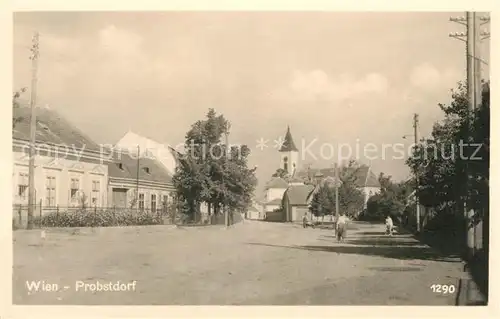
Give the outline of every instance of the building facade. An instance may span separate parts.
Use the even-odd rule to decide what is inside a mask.
[[[309,196],[314,189],[314,185],[294,184],[289,186],[289,187],[284,194],[283,199],[283,218],[285,222],[301,222],[304,216],[308,214],[311,197]]]
[[[108,200],[113,207],[123,209],[136,208],[155,212],[161,209],[166,209],[170,204],[174,203],[175,197],[175,189],[172,183],[172,176],[159,161],[128,152],[128,150],[124,150],[114,149],[113,162],[109,164],[109,177],[108,192],[109,196]]]
[[[161,143],[149,138],[140,135],[129,130],[114,146],[117,149],[127,151],[132,154],[136,154],[138,150],[142,158],[143,157],[154,159],[163,165],[165,170],[173,177],[177,165],[177,161],[174,153],[176,149],[167,144]]]
[[[274,177],[267,182],[265,190],[264,211],[267,215],[275,210],[280,208],[281,206],[283,195],[288,187],[288,182],[282,178],[278,177]]]
[[[107,205],[108,158],[98,145],[53,110],[37,108],[37,112],[34,181],[35,201],[40,213],[59,207],[78,207],[83,205],[101,207]],[[29,158],[30,108],[21,107],[14,109],[14,116],[21,119],[13,129],[13,149],[12,193],[14,206],[20,207],[28,205],[29,171]]]

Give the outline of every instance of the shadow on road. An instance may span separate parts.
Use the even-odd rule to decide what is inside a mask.
[[[359,235],[366,235],[370,236],[375,235],[384,235],[384,232],[383,231],[375,232],[366,231],[364,232],[360,232],[356,234]]]
[[[431,249],[432,248],[417,246],[419,243],[414,243],[403,247],[399,246],[374,246],[370,247],[350,246],[337,246],[315,245],[293,246],[276,245],[260,243],[246,243],[252,245],[269,247],[291,249],[311,251],[328,252],[340,254],[354,254],[372,256],[376,256],[404,260],[425,260],[445,262],[459,262],[461,261],[453,256],[444,256]]]
[[[369,267],[368,269],[377,271],[388,272],[404,272],[417,271],[421,271],[424,269],[420,267]]]
[[[396,237],[379,236],[375,237],[356,239],[351,239],[347,238],[345,243],[356,245],[361,245],[382,246],[405,246],[419,248],[427,248],[420,243],[415,243],[414,241],[402,240]]]

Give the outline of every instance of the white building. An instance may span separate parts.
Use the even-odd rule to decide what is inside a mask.
[[[109,202],[111,206],[118,208],[137,208],[141,210],[151,211],[155,212],[161,209],[165,209],[175,200],[175,189],[172,183],[172,176],[160,162],[147,157],[137,157],[137,154],[129,153],[125,150],[114,149],[113,162],[109,164],[109,181],[108,186]]]
[[[107,189],[109,156],[101,147],[60,116],[53,110],[37,108],[35,169],[34,174],[35,182],[34,187],[36,208],[37,214],[56,208],[75,207],[85,205],[89,207],[102,207],[107,205]],[[19,217],[18,213],[26,214],[28,202],[30,119],[30,108],[21,107],[13,110],[14,116],[21,119],[13,129],[13,167],[12,192],[15,217]],[[39,211],[42,206],[44,211]]]
[[[129,130],[116,144],[114,148],[128,150],[132,155],[139,151],[142,157],[154,159],[162,164],[171,176],[174,176],[176,165],[176,160],[174,155],[171,150],[171,146],[166,144],[161,143],[135,133]]]

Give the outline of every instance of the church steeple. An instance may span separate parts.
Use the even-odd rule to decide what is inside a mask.
[[[288,125],[286,134],[282,144],[279,150],[281,154],[281,163],[280,167],[287,172],[289,177],[293,177],[295,174],[298,167],[298,150],[294,142],[290,131],[290,127]]]
[[[280,152],[289,152],[293,151],[298,152],[298,150],[294,142],[290,131],[290,127],[288,125],[287,130],[283,143],[280,148],[279,151]]]

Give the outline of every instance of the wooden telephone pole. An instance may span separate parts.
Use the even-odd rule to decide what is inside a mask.
[[[140,163],[140,155],[141,157],[140,149],[140,145],[137,145],[137,161],[136,180],[136,190],[135,199],[136,211],[139,211],[139,181]]]
[[[417,234],[418,233],[419,233],[421,229],[420,222],[420,206],[418,194],[419,182],[419,178],[417,170],[415,173],[415,179],[416,183],[415,192],[416,213]],[[418,142],[418,124],[419,120],[418,118],[418,114],[415,113],[413,119],[414,137],[414,141],[415,147],[417,146]]]
[[[34,176],[35,172],[35,153],[36,131],[36,98],[37,78],[38,68],[39,46],[39,35],[36,31],[32,39],[32,43],[30,60],[32,61],[32,72],[30,102],[31,113],[30,126],[30,141],[29,164],[29,174],[28,197],[27,229],[33,229],[33,222],[35,203],[35,180]]]
[[[489,23],[490,17],[478,17],[477,12],[466,12],[466,17],[450,18],[450,21],[458,23],[466,26],[466,32],[452,33],[449,36],[465,42],[466,46],[467,89],[468,107],[470,112],[473,114],[475,110],[479,108],[481,103],[482,88],[481,73],[481,63],[487,63],[482,60],[480,54],[480,42],[490,36],[489,32],[481,32],[481,25]],[[466,236],[465,240],[466,244],[466,256],[474,255],[475,245],[475,231],[476,227],[472,225],[472,220],[475,214],[474,209],[468,207],[467,203],[468,193],[468,181],[470,178],[467,160],[465,163],[465,178],[466,182],[464,191],[466,200],[463,202]],[[470,131],[467,137],[470,138]],[[468,139],[466,142],[469,143]]]
[[[335,172],[335,219],[337,222],[339,215],[340,211],[339,210],[339,182],[340,184],[339,175],[339,170],[338,163],[335,163],[334,168]]]
[[[230,152],[229,139],[229,134],[230,124],[228,121],[227,126],[225,133],[225,145],[226,143],[225,152],[225,159],[226,173],[228,169],[228,164]],[[226,182],[224,186],[226,193],[224,196],[224,211],[225,217],[224,215],[225,221],[225,226],[227,229],[230,225],[229,224],[229,207],[227,198],[229,192],[227,187],[228,183]]]

